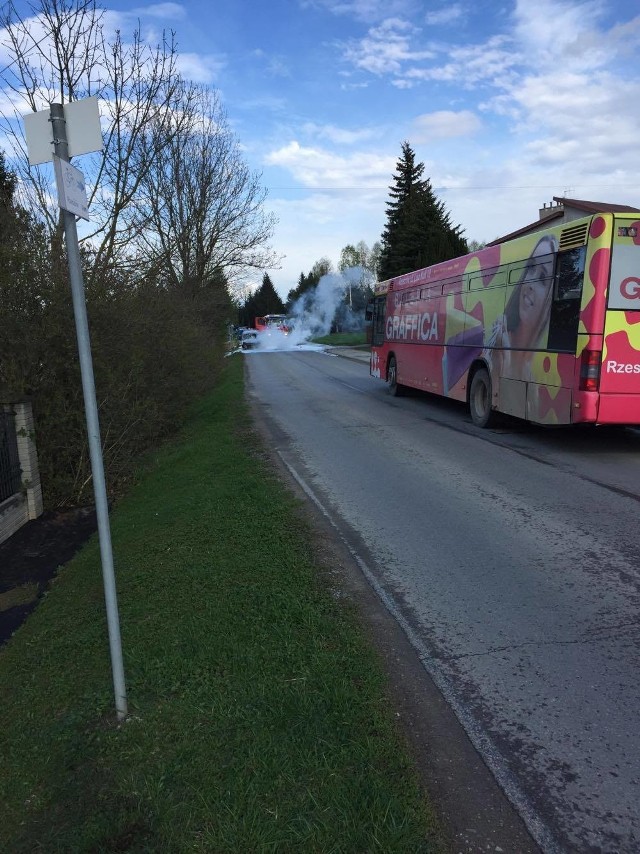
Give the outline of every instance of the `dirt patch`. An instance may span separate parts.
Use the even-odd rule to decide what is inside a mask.
[[[97,529],[95,510],[89,506],[48,512],[39,518],[28,522],[0,546],[0,646],[6,642],[34,609],[60,567],[69,561]]]

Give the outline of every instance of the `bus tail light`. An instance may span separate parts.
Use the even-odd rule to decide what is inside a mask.
[[[602,355],[600,351],[588,350],[584,350],[582,354],[581,364],[579,389],[582,391],[597,391],[599,383],[601,361]]]

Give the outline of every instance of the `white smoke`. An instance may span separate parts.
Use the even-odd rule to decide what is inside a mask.
[[[361,294],[363,285],[374,283],[372,273],[360,267],[352,267],[340,273],[329,273],[322,277],[317,286],[304,293],[290,309],[287,324],[290,330],[286,333],[276,328],[258,332],[255,350],[291,350],[307,344],[314,338],[321,337],[330,333],[334,327],[343,332],[358,331],[364,327],[364,308],[354,309],[354,296],[359,288]],[[355,298],[356,305],[363,301]]]
[[[294,305],[290,312],[297,342],[303,341],[329,334],[335,325],[340,331],[354,331],[363,328],[364,310],[353,311],[353,291],[362,286],[363,276],[371,276],[360,267],[353,267],[339,273],[329,273],[322,277],[316,287],[304,293]]]

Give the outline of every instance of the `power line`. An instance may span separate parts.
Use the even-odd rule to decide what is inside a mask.
[[[480,185],[476,186],[452,187],[432,187],[433,192],[446,192],[476,190],[494,191],[499,190],[536,190],[553,189],[557,190],[558,184],[550,185],[527,185],[493,186]],[[267,187],[268,190],[311,192],[317,191],[348,192],[388,191],[391,187],[321,187],[277,186],[275,187]],[[619,188],[628,190],[630,185],[570,183],[572,187],[611,189]]]

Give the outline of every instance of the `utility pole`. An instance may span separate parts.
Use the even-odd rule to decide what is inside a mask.
[[[82,272],[75,215],[69,210],[61,207],[68,261],[82,381],[98,528],[113,680],[117,718],[120,722],[127,716],[127,704],[111,538],[97,404]],[[50,113],[53,135],[54,153],[62,161],[69,163],[69,156],[64,108],[62,104],[50,104]]]

